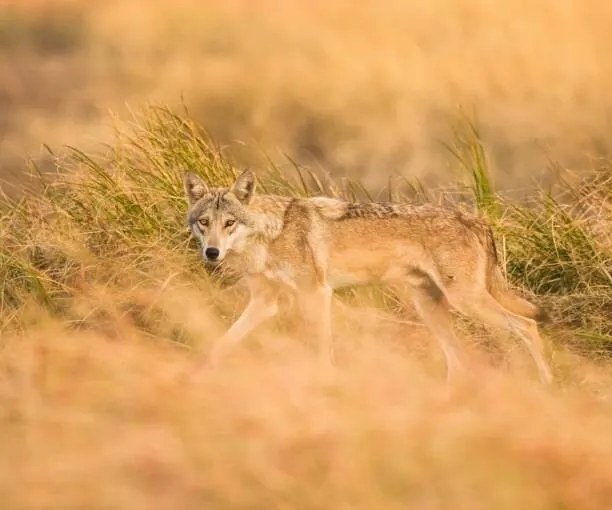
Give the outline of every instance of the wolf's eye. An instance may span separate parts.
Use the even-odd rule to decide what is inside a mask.
[[[231,219],[230,219],[225,222],[225,228],[233,226],[235,224],[235,220]]]
[[[208,227],[209,223],[208,219],[204,218],[202,218],[197,221],[199,222],[201,226],[206,227]]]

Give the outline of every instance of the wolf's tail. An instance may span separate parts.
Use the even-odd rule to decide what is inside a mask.
[[[493,297],[505,308],[512,313],[529,318],[538,322],[547,322],[550,318],[545,310],[531,302],[517,295],[509,288],[506,280],[500,268],[494,236],[491,227],[482,221],[475,230],[475,232],[486,251],[487,255],[487,288]]]

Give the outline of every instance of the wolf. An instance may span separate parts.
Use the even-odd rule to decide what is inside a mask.
[[[541,381],[551,383],[552,374],[545,357],[537,323],[544,318],[544,313],[539,307],[510,291],[499,265],[493,235],[488,224],[479,217],[451,208],[401,203],[354,203],[328,197],[295,198],[256,193],[256,176],[247,169],[228,188],[210,187],[196,174],[189,172],[184,175],[184,188],[189,207],[187,218],[188,227],[200,244],[204,261],[211,266],[221,264],[245,279],[251,297],[243,313],[214,345],[210,356],[211,364],[217,364],[228,351],[262,323],[277,314],[279,297],[287,291],[293,295],[305,314],[312,318],[314,334],[319,337],[320,355],[333,362],[331,315],[332,291],[338,287],[367,284],[387,285],[403,302],[412,303],[419,317],[438,341],[446,358],[447,376],[450,381],[465,370],[465,363],[453,326],[453,311],[478,319],[487,325],[508,330],[523,340],[535,362]]]

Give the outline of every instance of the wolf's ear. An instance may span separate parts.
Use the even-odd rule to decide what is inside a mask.
[[[251,201],[254,195],[256,185],[255,176],[251,170],[245,170],[237,179],[232,186],[230,190],[238,199],[242,204],[248,205]]]
[[[184,176],[184,186],[186,197],[191,206],[206,194],[208,190],[208,188],[204,181],[198,176],[190,172],[186,172]]]

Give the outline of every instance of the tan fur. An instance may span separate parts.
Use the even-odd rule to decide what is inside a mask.
[[[321,342],[321,352],[327,359],[332,357],[330,313],[332,289],[348,285],[379,283],[390,286],[401,299],[412,302],[421,318],[439,341],[446,355],[449,377],[464,366],[453,328],[451,308],[477,318],[490,325],[515,332],[524,340],[536,362],[542,381],[551,381],[551,372],[545,360],[535,319],[542,315],[536,306],[515,295],[508,289],[498,265],[493,237],[489,226],[480,218],[457,211],[433,206],[383,203],[356,204],[326,197],[300,199],[256,194],[254,176],[246,171],[230,189],[210,189],[195,175],[187,174],[185,178],[186,195],[191,206],[188,215],[189,226],[202,245],[203,254],[210,253],[210,248],[218,248],[219,254],[216,261],[245,277],[251,293],[251,300],[241,316],[212,350],[216,362],[230,346],[237,343],[260,323],[276,314],[279,295],[285,291],[294,293],[305,312],[312,314]]]

